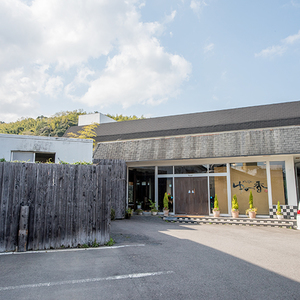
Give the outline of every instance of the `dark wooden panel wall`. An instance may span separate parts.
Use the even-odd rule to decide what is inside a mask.
[[[111,207],[115,209],[115,219],[121,219],[125,217],[126,203],[127,173],[127,168],[125,160],[95,159],[93,161],[94,164],[101,165],[111,166],[111,186],[110,184],[111,190],[110,189],[111,197]]]
[[[109,240],[110,226],[111,193],[115,183],[112,165],[66,165],[0,162],[0,252],[15,250],[18,242],[19,218],[21,206],[29,206],[28,241],[27,250],[47,249],[65,247],[75,247],[79,244],[90,243],[95,240],[102,245]]]

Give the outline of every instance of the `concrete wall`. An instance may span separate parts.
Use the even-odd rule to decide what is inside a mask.
[[[12,135],[8,134],[0,134],[0,159],[3,158],[7,161],[11,161],[11,151],[25,151],[29,152],[50,153],[55,153],[55,162],[58,163],[58,159],[65,162],[72,163],[80,161],[92,162],[93,144],[92,140],[77,139],[48,137],[34,136]]]
[[[239,131],[185,136],[156,138],[136,140],[108,142],[98,143],[94,156],[95,159],[122,159],[127,162],[142,161],[168,160],[185,159],[213,158],[230,157],[254,156],[263,155],[300,154],[300,126],[292,126],[289,127]]]
[[[90,125],[94,123],[101,124],[105,123],[116,122],[114,119],[110,118],[103,114],[99,113],[93,113],[95,114],[80,115],[78,119],[78,126],[81,126]]]

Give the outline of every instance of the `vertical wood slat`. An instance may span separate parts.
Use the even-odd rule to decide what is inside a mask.
[[[124,181],[122,168],[126,170],[126,163],[106,160],[102,165],[85,166],[81,165],[55,165],[24,163],[14,163],[6,162],[0,163],[0,252],[16,250],[17,241],[20,205],[29,205],[28,238],[27,250],[58,248],[62,246],[72,247],[85,243],[91,243],[96,239],[98,243],[103,244],[109,240],[110,222],[110,211],[112,198],[116,206],[116,211],[124,213],[124,204],[123,185]]]

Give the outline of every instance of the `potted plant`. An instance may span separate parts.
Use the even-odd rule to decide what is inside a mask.
[[[281,208],[279,200],[277,204],[277,209],[276,214],[278,219],[283,219],[283,215],[281,211]]]
[[[217,193],[215,196],[214,204],[213,213],[214,217],[219,217],[220,215],[220,211],[218,202]]]
[[[232,205],[232,217],[234,218],[238,218],[239,216],[239,212],[238,210],[239,206],[237,201],[237,197],[235,193],[233,196]]]
[[[137,201],[137,209],[141,209],[141,202]]]
[[[254,219],[256,217],[257,209],[258,208],[254,208],[253,205],[253,195],[251,190],[250,189],[249,202],[249,209],[246,210],[246,214],[249,214],[249,218],[252,219]]]
[[[130,218],[132,214],[132,210],[133,209],[129,208],[127,210],[126,208],[125,217],[126,219],[130,219]]]
[[[157,215],[158,211],[158,208],[157,210],[156,206],[155,202],[154,202],[149,199],[150,204],[149,207],[150,205],[152,215]]]
[[[167,192],[165,192],[163,200],[164,209],[163,207],[164,216],[168,216],[169,212],[169,197]]]
[[[142,209],[137,209],[136,211],[137,215],[142,215],[143,211]]]

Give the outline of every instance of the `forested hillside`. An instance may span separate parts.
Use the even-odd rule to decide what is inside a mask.
[[[0,133],[9,134],[32,135],[40,136],[44,136],[61,137],[70,126],[77,126],[78,122],[78,116],[87,113],[82,110],[76,110],[72,111],[59,112],[50,117],[40,116],[35,119],[31,118],[24,118],[15,122],[7,123],[0,122]],[[107,114],[107,116],[119,121],[131,120],[140,119],[135,116],[111,115]],[[143,116],[140,118],[144,118]]]

